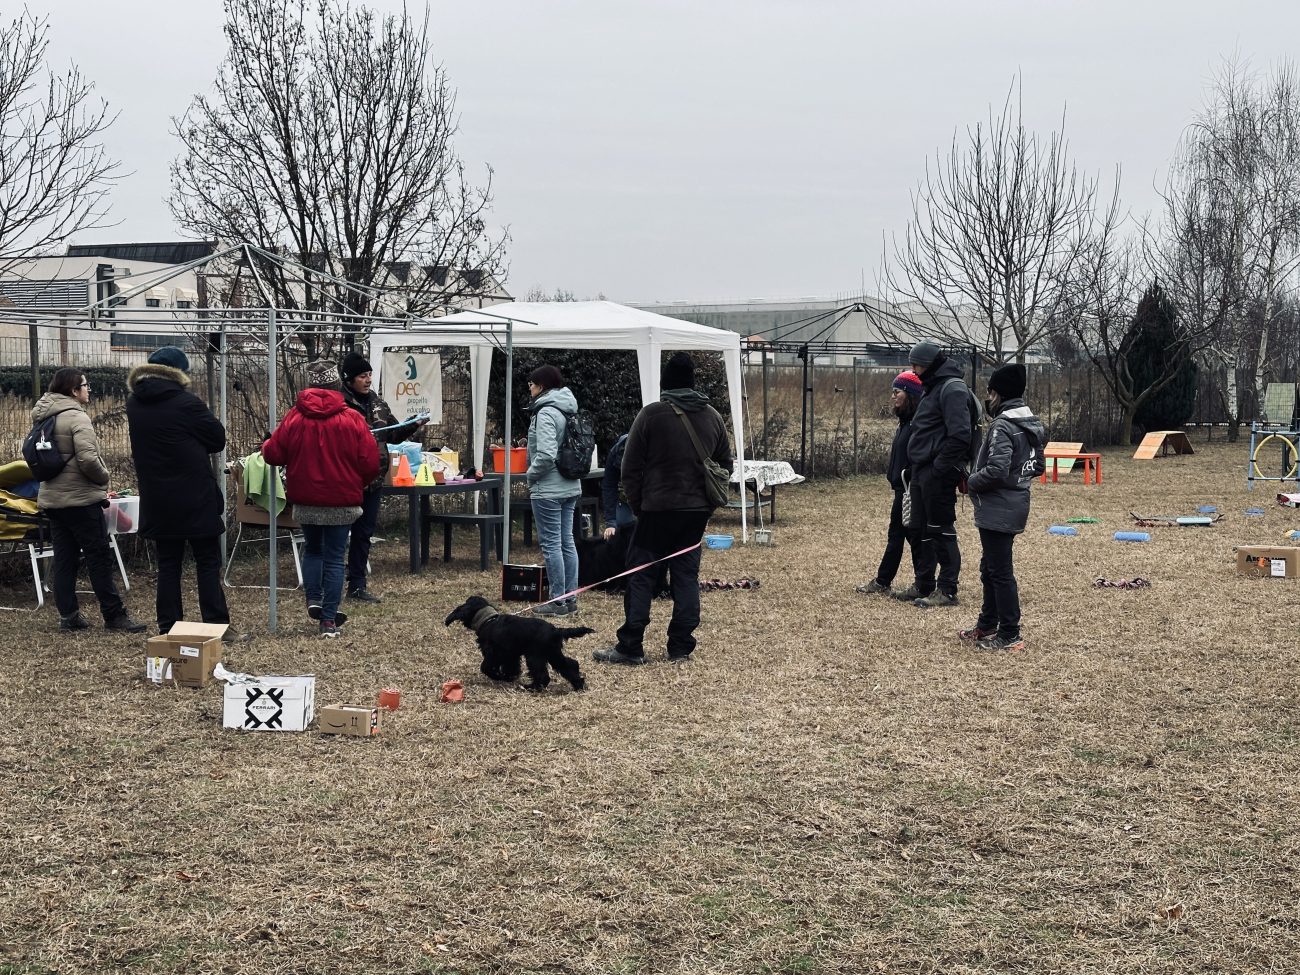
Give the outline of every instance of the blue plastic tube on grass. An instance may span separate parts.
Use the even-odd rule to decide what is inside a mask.
[[[1122,531],[1117,531],[1114,535],[1114,540],[1128,542],[1149,542],[1151,537],[1149,533],[1144,532]]]
[[[1058,525],[1053,525],[1048,528],[1049,533],[1056,535],[1071,536],[1076,536],[1078,533],[1078,529],[1072,526]]]

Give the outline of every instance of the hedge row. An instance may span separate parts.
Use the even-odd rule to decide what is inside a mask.
[[[116,366],[89,366],[81,369],[97,397],[115,396],[124,398],[128,393],[126,382],[129,368]],[[0,366],[0,394],[14,395],[20,398],[34,400],[38,398],[38,394],[33,392],[30,366]],[[45,391],[58,367],[49,365],[40,367],[41,394]]]

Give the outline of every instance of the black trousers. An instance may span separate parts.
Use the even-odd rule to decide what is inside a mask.
[[[1021,615],[1018,587],[1013,568],[1013,546],[1016,534],[979,528],[982,550],[980,565],[980,576],[983,587],[983,600],[977,626],[985,631],[996,627],[999,636],[1009,639],[1019,638]]]
[[[102,506],[97,504],[65,508],[45,509],[51,525],[53,560],[51,577],[55,604],[60,616],[70,616],[79,610],[76,583],[83,551],[88,575],[105,622],[125,613],[125,606],[115,585],[112,552],[108,538]]]
[[[362,515],[351,525],[351,537],[348,550],[346,572],[346,587],[348,591],[363,590],[367,588],[367,567],[371,545],[371,539],[376,529],[382,498],[382,489],[377,489],[363,493]]]
[[[880,585],[888,587],[893,581],[900,566],[905,545],[910,550],[916,588],[920,593],[926,594],[933,589],[933,576],[923,579],[920,569],[922,565],[922,533],[918,527],[902,525],[903,490],[896,488],[891,508],[886,547],[876,574],[876,580]]]
[[[667,631],[667,649],[669,657],[678,658],[691,654],[698,644],[693,634],[700,621],[699,569],[701,562],[701,549],[697,547],[629,576],[624,594],[625,622],[617,631],[619,649],[630,655],[642,656],[644,632],[650,621],[650,612],[657,579],[664,564],[667,568],[673,608]],[[701,541],[709,516],[708,512],[643,512],[628,549],[628,568],[653,562],[669,554]]]
[[[185,618],[181,587],[181,578],[187,541],[194,556],[199,597],[200,618],[203,623],[230,623],[229,613],[221,579],[220,535],[188,539],[172,538],[155,540],[158,558],[158,576],[156,600],[156,617],[160,632],[166,633],[173,624]]]
[[[961,565],[961,559],[955,527],[956,511],[956,484],[948,484],[936,475],[932,466],[915,471],[912,483],[912,502],[913,518],[923,520],[919,527],[923,540],[920,564],[917,568],[918,577],[925,584],[917,583],[920,591],[931,591],[935,586],[932,582],[938,569],[937,588],[948,595],[956,596]]]

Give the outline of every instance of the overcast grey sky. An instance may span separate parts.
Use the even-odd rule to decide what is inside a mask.
[[[1291,53],[1300,30],[1297,0],[1173,0],[870,2],[827,0],[477,0],[432,4],[434,48],[459,92],[460,152],[473,171],[495,167],[495,219],[511,231],[509,289],[520,297],[533,285],[626,302],[843,296],[874,285],[884,235],[902,231],[910,209],[909,194],[937,149],[948,144],[956,127],[981,120],[1021,73],[1027,122],[1049,129],[1066,109],[1070,146],[1082,167],[1107,174],[1122,164],[1124,199],[1138,213],[1154,206],[1153,188],[1223,56],[1236,52],[1262,70]],[[106,141],[128,173],[113,195],[115,228],[86,234],[79,241],[179,239],[165,202],[168,162],[178,153],[169,124],[213,79],[224,51],[220,0],[27,0],[31,11],[50,14],[54,62],[76,61],[120,115]],[[371,0],[379,10],[400,10],[400,0]]]

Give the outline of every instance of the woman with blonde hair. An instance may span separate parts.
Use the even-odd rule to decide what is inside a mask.
[[[52,584],[55,603],[60,615],[60,630],[84,630],[91,625],[80,612],[75,584],[83,551],[92,587],[99,602],[106,629],[134,633],[144,632],[146,626],[131,619],[116,587],[104,513],[110,476],[101,458],[99,442],[86,411],[92,389],[81,370],[64,367],[55,372],[47,391],[37,402],[31,414],[34,427],[55,415],[54,444],[67,463],[56,476],[41,483],[37,503],[50,521],[53,550]]]

